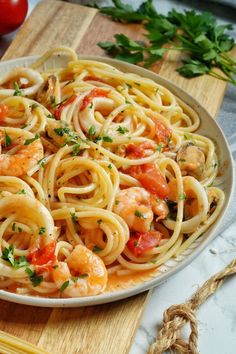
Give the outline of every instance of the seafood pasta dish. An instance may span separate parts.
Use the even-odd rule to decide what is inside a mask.
[[[217,151],[213,142],[208,138],[195,133],[200,123],[197,113],[164,87],[151,80],[132,73],[125,73],[110,65],[96,61],[78,59],[74,51],[65,47],[59,47],[48,52],[28,68],[17,67],[0,76],[0,133],[1,143],[0,166],[0,289],[19,294],[56,298],[69,298],[96,295],[121,289],[157,276],[159,267],[169,260],[185,252],[209,227],[218,217],[224,204],[224,192],[216,186],[219,179]],[[68,66],[41,69],[49,58],[60,53],[68,57]]]

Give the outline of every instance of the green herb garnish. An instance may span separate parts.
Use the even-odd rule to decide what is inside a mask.
[[[22,91],[21,91],[17,82],[14,82],[14,86],[15,92],[14,90],[13,96],[22,96]]]
[[[186,197],[185,193],[181,193],[179,196],[179,200],[185,200],[186,198]]]
[[[95,245],[92,250],[94,253],[98,253],[102,251],[102,250],[99,246]]]
[[[39,134],[36,134],[34,138],[28,139],[26,139],[24,145],[29,145],[33,142],[40,138]]]
[[[117,130],[120,134],[126,134],[124,133],[129,132],[129,130],[125,127],[119,126]]]
[[[111,137],[107,136],[103,136],[102,138],[104,142],[113,142],[113,139]]]
[[[9,147],[11,145],[12,141],[10,137],[6,132],[5,130],[5,147]]]
[[[135,216],[140,218],[145,219],[146,218],[143,213],[138,210],[135,211]]]
[[[22,189],[18,191],[17,194],[24,194],[25,196],[26,193],[24,189]]]
[[[26,271],[27,275],[28,274],[31,281],[34,287],[38,286],[43,281],[43,277],[42,276],[38,276],[35,271],[32,271],[28,266],[25,271]]]
[[[19,258],[15,258],[14,253],[14,247],[15,246],[11,245],[7,248],[6,246],[3,250],[3,252],[1,258],[4,260],[9,262],[13,268],[17,269],[28,265],[28,263],[25,256],[20,256]]]
[[[71,212],[70,214],[71,216],[71,220],[72,218],[73,223],[77,225],[78,223],[78,218],[74,212]]]
[[[69,280],[65,281],[62,285],[60,289],[60,292],[63,292],[69,285]]]
[[[204,74],[207,74],[219,79],[229,82],[236,86],[235,72],[236,74],[236,60],[227,53],[234,47],[235,41],[227,32],[234,28],[231,24],[218,25],[213,15],[208,12],[199,13],[193,10],[189,11],[179,12],[173,9],[166,15],[161,14],[157,12],[153,4],[152,0],[148,0],[142,3],[138,9],[134,10],[132,6],[124,3],[120,0],[113,0],[114,6],[103,7],[99,10],[104,14],[110,16],[116,21],[133,23],[134,22],[142,22],[146,32],[145,36],[148,40],[141,42],[132,39],[123,34],[116,34],[114,37],[115,41],[100,42],[97,44],[111,56],[121,60],[136,64],[143,64],[147,67],[161,59],[168,50],[176,50],[188,55],[181,66],[176,70],[184,77],[193,77]]]
[[[39,235],[42,235],[46,233],[46,227],[40,227],[39,230]]]

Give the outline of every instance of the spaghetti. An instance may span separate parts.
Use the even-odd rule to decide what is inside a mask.
[[[0,238],[1,242],[0,277],[0,288],[21,294],[50,297],[76,297],[94,295],[113,289],[112,282],[116,278],[116,285],[127,279],[150,276],[169,259],[182,253],[214,223],[221,211],[224,203],[224,192],[213,185],[218,173],[218,163],[215,145],[210,139],[194,133],[200,124],[199,116],[193,110],[164,87],[151,80],[129,73],[124,73],[107,64],[89,60],[79,60],[70,48],[59,47],[48,52],[29,68],[16,68],[0,79],[0,133],[1,143],[0,166]],[[43,70],[41,68],[50,57],[61,52],[70,58],[66,67]]]

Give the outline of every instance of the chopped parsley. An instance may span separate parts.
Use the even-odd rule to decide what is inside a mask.
[[[19,258],[15,258],[14,253],[14,245],[11,245],[7,248],[6,246],[3,250],[3,252],[1,258],[4,260],[9,262],[13,268],[17,269],[28,265],[28,263],[25,256],[20,256]]]
[[[6,132],[5,130],[5,147],[9,147],[11,145],[12,141],[10,137]]]
[[[117,130],[120,134],[124,134],[130,131],[125,127],[119,126]]]
[[[161,143],[157,145],[157,149],[155,149],[159,152],[161,152],[161,151],[163,147],[163,145]]]
[[[55,97],[56,96],[52,95],[50,96],[50,100],[52,107],[55,107],[56,106],[56,102]]]
[[[66,134],[70,133],[70,132],[69,128],[65,127],[63,128],[55,128],[54,131],[57,135],[62,137],[65,133]]]
[[[103,138],[102,138],[104,142],[113,142],[113,139],[111,137],[107,136],[103,136]]]
[[[53,114],[49,114],[48,113],[47,118],[54,119],[55,119],[55,116]]]
[[[77,143],[73,146],[71,155],[73,156],[77,156],[80,152],[80,145],[81,145],[79,141],[78,143]]]
[[[74,212],[72,212],[70,213],[71,217],[71,218],[74,224],[77,224],[78,222],[78,218]]]
[[[62,285],[60,289],[60,292],[63,292],[69,285],[69,280],[65,281]]]
[[[24,189],[22,189],[18,191],[17,194],[24,194],[25,196],[26,193]]]
[[[38,286],[43,281],[43,277],[42,276],[38,276],[35,271],[32,271],[28,266],[25,271],[26,271],[27,275],[28,274],[31,281],[34,287]]]
[[[185,193],[180,193],[179,198],[179,200],[185,200],[186,198],[186,197]]]
[[[82,273],[84,274],[81,274],[77,277],[80,278],[84,278],[88,277],[88,274],[86,273]]]
[[[88,107],[90,109],[94,108],[93,107],[93,104],[92,101]]]
[[[36,134],[35,137],[30,139],[26,139],[24,145],[29,145],[38,139],[39,139],[39,134]]]
[[[21,91],[17,82],[14,82],[14,87],[15,91],[13,95],[14,96],[22,96],[22,91]]]
[[[45,166],[45,162],[46,164],[45,158],[40,159],[37,163],[40,167],[44,168]]]
[[[18,229],[18,232],[22,232],[23,231],[21,227],[16,228]]]
[[[92,250],[94,253],[98,253],[102,251],[102,250],[99,246],[95,245]]]
[[[13,223],[12,226],[12,231],[15,231],[16,223]]]
[[[30,106],[32,110],[36,109],[39,105],[36,103],[34,103]]]
[[[112,169],[112,165],[110,163],[108,166],[109,169]]]
[[[40,227],[39,230],[39,235],[41,235],[45,234],[46,230],[46,227]]]
[[[138,210],[135,211],[135,216],[140,218],[145,219],[146,218],[143,213]]]
[[[98,219],[100,220],[97,220],[97,223],[100,225],[102,223],[102,219]]]
[[[92,140],[92,135],[93,137],[96,133],[96,129],[94,125],[93,125],[91,126],[90,127],[88,133],[88,139],[91,140]]]

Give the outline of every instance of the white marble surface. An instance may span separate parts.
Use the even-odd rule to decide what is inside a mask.
[[[174,304],[182,303],[188,298],[212,275],[226,266],[232,259],[236,258],[236,196],[235,194],[233,202],[225,221],[221,228],[221,232],[205,251],[187,267],[154,290],[150,300],[146,308],[133,345],[129,354],[145,354],[150,344],[154,341],[162,322],[162,315],[165,309]],[[222,288],[203,305],[198,312],[199,330],[199,348],[201,354],[236,354],[236,276],[226,281]],[[233,154],[235,160],[236,158],[236,116],[235,112],[236,88],[229,87],[226,93],[223,106],[218,116],[218,120],[226,135],[230,144]],[[230,21],[236,23],[235,10],[218,5],[209,4],[207,1],[169,1],[159,0],[157,3],[159,12],[165,12],[173,7],[180,9],[194,7],[198,9],[208,9],[215,13],[220,21]],[[0,40],[0,55],[6,49],[15,33]],[[34,7],[38,0],[30,0],[30,10]],[[137,5],[141,2],[134,0],[129,2]],[[185,327],[185,335],[188,335],[189,329]],[[87,3],[90,1],[77,1],[81,3]],[[104,1],[98,1],[99,4],[104,4]]]

